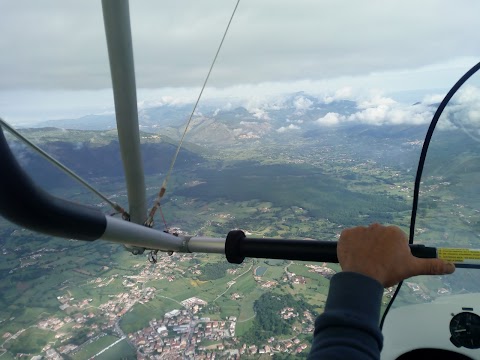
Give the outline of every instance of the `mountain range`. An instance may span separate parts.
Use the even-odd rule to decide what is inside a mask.
[[[218,154],[224,149],[251,149],[251,153],[258,153],[267,143],[274,153],[279,146],[286,146],[297,149],[297,154],[304,154],[319,146],[341,147],[347,153],[387,164],[393,162],[411,167],[412,156],[416,156],[429,124],[386,124],[379,126],[374,124],[349,121],[330,126],[320,124],[318,120],[330,113],[346,118],[362,111],[361,104],[348,100],[325,101],[300,91],[284,97],[280,101],[267,103],[257,106],[220,107],[204,105],[197,110],[193,116],[185,142],[179,156],[176,167],[191,167],[206,160],[212,153]],[[37,124],[37,128],[21,129],[25,136],[83,177],[93,179],[123,176],[114,114],[86,115],[76,119],[52,120]],[[141,108],[139,112],[143,160],[146,175],[163,173],[169,165],[192,109],[192,104],[175,105],[164,104]],[[37,180],[40,184],[61,185],[64,177],[49,175],[41,169],[45,166],[44,161],[19,144],[13,144],[14,149],[20,161]]]
[[[233,145],[266,144],[288,143],[315,139],[329,133],[345,136],[373,137],[377,139],[392,138],[400,138],[406,141],[423,140],[427,126],[436,105],[423,105],[419,103],[402,107],[389,98],[380,98],[380,103],[366,104],[349,100],[334,100],[315,97],[304,92],[297,92],[273,100],[233,106],[229,103],[220,108],[218,103],[205,102],[198,107],[190,122],[186,139],[191,145],[199,145],[204,149],[211,146],[215,148]],[[141,132],[159,134],[164,139],[176,144],[182,135],[193,108],[193,104],[172,104],[161,102],[141,106],[139,112],[139,123]],[[107,131],[116,129],[115,115],[110,114],[89,115],[75,119],[51,120],[38,123],[35,127],[52,127],[73,130],[86,130]],[[425,119],[421,123],[409,121],[419,114]],[[402,121],[392,124],[388,119],[399,116],[403,116]],[[334,123],[322,123],[322,119],[327,118]],[[339,121],[343,119],[354,119],[354,121]]]

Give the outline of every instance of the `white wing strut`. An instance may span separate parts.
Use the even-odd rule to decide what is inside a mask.
[[[128,0],[102,0],[102,5],[110,65],[115,106],[116,117],[121,154],[125,173],[129,206],[129,212],[132,222],[143,225],[147,213],[145,184],[143,167],[140,149],[140,141],[135,78],[132,42],[130,24]]]

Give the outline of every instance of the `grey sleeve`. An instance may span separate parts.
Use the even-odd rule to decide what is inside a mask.
[[[316,321],[313,341],[309,359],[379,359],[383,343],[383,337],[379,327],[380,310],[383,288],[379,282],[369,277],[354,272],[342,272],[335,275],[331,280],[329,292],[324,313],[319,316]]]

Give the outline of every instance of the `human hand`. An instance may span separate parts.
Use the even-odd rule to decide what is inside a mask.
[[[455,266],[440,259],[423,259],[413,256],[408,245],[408,239],[405,233],[399,228],[395,226],[383,226],[379,224],[373,224],[368,227],[360,226],[343,230],[340,237],[337,248],[337,255],[343,271],[357,272],[370,277],[378,281],[385,287],[392,286],[407,278],[418,275],[438,275],[449,274],[455,272]]]

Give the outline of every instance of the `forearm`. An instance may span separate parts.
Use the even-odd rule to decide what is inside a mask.
[[[381,301],[383,292],[383,287],[378,281],[357,273],[341,272],[332,278],[324,313],[319,316],[316,321],[312,349],[309,356],[310,359],[379,359],[383,343],[383,337],[378,325],[379,321]]]

